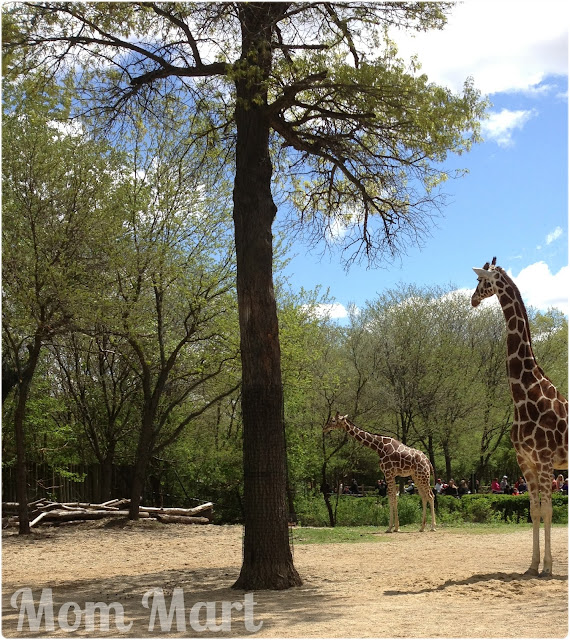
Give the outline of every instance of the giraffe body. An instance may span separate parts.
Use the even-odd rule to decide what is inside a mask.
[[[502,308],[507,327],[507,369],[510,388],[514,404],[514,415],[511,437],[519,465],[527,483],[530,501],[530,513],[533,524],[533,551],[531,565],[527,573],[537,574],[540,562],[540,547],[539,534],[541,517],[544,523],[545,537],[545,550],[543,564],[543,575],[552,575],[552,559],[550,537],[552,514],[552,482],[554,469],[568,469],[568,402],[544,373],[536,361],[532,348],[529,321],[521,295],[514,282],[501,267],[496,266],[494,257],[492,264],[486,263],[482,269],[474,269],[479,280],[471,301],[474,308],[485,298],[496,295]]]
[[[324,428],[324,432],[328,432],[334,429],[340,429],[345,431],[352,437],[378,453],[380,467],[384,474],[386,479],[389,502],[389,524],[387,532],[399,531],[399,523],[397,505],[397,494],[395,480],[397,476],[411,476],[417,488],[422,501],[423,510],[421,531],[425,530],[427,505],[428,501],[431,509],[431,530],[435,531],[434,495],[430,486],[430,473],[433,473],[433,468],[427,456],[422,452],[407,446],[392,438],[370,433],[357,427],[348,418],[337,413],[335,417],[330,419]]]

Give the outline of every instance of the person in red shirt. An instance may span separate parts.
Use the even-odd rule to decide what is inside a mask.
[[[494,478],[492,483],[491,485],[491,489],[492,493],[498,493],[496,494],[502,493],[502,491],[499,483],[498,478]]]

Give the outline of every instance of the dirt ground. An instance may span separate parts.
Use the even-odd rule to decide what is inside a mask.
[[[435,532],[406,531],[378,537],[378,542],[312,545],[295,542],[293,559],[305,585],[288,591],[244,593],[230,589],[240,570],[243,528],[236,526],[214,526],[160,525],[143,521],[135,525],[111,526],[99,523],[38,530],[31,538],[19,538],[13,531],[3,533],[3,636],[165,637],[248,636],[293,638],[448,637],[565,637],[568,632],[568,528],[553,528],[554,577],[548,579],[523,576],[530,562],[532,538],[531,528],[489,533],[474,533],[442,528]],[[21,588],[30,588],[34,606],[28,610],[37,615],[42,588],[52,588],[51,601],[46,592],[47,614],[53,602],[54,632],[45,629],[46,616],[39,618],[39,632],[30,632],[28,617],[22,613],[23,630],[16,631],[20,612],[25,612],[23,593],[13,596]],[[89,618],[86,613],[93,602],[122,604],[124,615],[122,619],[115,608],[108,608],[109,632],[105,628],[105,616]],[[164,618],[160,618],[160,598],[143,597],[152,588],[162,588]],[[227,627],[220,625],[223,610]],[[150,623],[155,604],[153,629]]]

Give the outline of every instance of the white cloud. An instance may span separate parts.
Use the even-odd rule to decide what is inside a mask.
[[[342,241],[351,226],[358,223],[362,219],[362,215],[355,207],[345,207],[344,209],[328,217],[326,230],[325,231],[325,236],[328,242],[334,243]]]
[[[556,274],[552,274],[546,262],[541,261],[523,268],[516,277],[509,271],[520,291],[524,301],[528,305],[544,311],[551,307],[556,308],[568,315],[568,293],[570,289],[570,268],[566,266],[562,267]]]
[[[548,245],[550,244],[557,239],[562,236],[563,232],[562,228],[559,225],[555,230],[547,235],[546,240],[546,244]]]
[[[345,306],[339,303],[321,303],[310,308],[317,318],[342,319],[348,317],[348,311]]]
[[[81,122],[77,120],[73,120],[59,121],[53,120],[48,122],[48,125],[52,128],[58,131],[58,133],[65,137],[80,137],[85,134],[83,126]]]
[[[562,267],[556,274],[552,274],[547,264],[543,260],[523,268],[516,277],[509,268],[508,273],[518,287],[525,304],[541,311],[545,311],[551,308],[555,308],[567,315],[569,310],[568,297],[568,291],[570,291],[570,268],[566,266]],[[499,304],[496,296],[492,297],[482,301],[481,306]],[[458,289],[457,293],[471,295],[476,288],[471,289]]]
[[[568,28],[566,3],[562,0],[544,0],[539,5],[529,0],[520,0],[516,2],[509,0],[467,0],[454,6],[443,31],[431,31],[411,37],[409,33],[397,31],[391,34],[404,58],[417,53],[423,70],[433,82],[448,86],[456,91],[460,91],[466,78],[472,75],[476,86],[484,94],[511,91],[534,91],[547,76],[568,74]]]
[[[545,243],[547,245],[549,245],[563,235],[563,231],[561,227],[558,226],[550,233],[546,236]],[[537,245],[537,250],[541,250],[543,247],[543,245]]]
[[[514,130],[521,129],[529,120],[537,114],[536,110],[509,110],[504,108],[499,112],[490,112],[488,120],[482,122],[482,130],[484,139],[495,141],[499,146],[506,147],[513,145],[512,135]]]

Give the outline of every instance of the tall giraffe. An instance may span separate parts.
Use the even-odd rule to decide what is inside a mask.
[[[539,533],[541,516],[544,523],[545,537],[545,549],[542,575],[549,576],[552,572],[551,541],[550,537],[552,516],[552,482],[554,469],[568,469],[568,402],[546,376],[536,361],[532,347],[528,316],[520,293],[514,282],[502,268],[496,265],[496,257],[491,264],[487,263],[481,269],[473,268],[478,277],[478,284],[470,302],[476,308],[483,299],[496,295],[502,308],[507,327],[507,372],[514,405],[514,417],[511,433],[511,438],[519,465],[527,483],[530,499],[530,512],[533,525],[533,546],[532,563],[526,574],[537,575],[540,562],[540,550]]]
[[[323,432],[327,433],[334,429],[340,429],[345,431],[359,442],[377,452],[381,469],[385,475],[389,500],[389,525],[386,533],[399,531],[399,523],[397,505],[397,496],[395,480],[396,476],[411,476],[418,489],[423,505],[422,523],[420,531],[424,531],[426,524],[426,507],[429,500],[431,511],[431,530],[435,532],[434,495],[430,486],[430,472],[434,473],[433,468],[427,456],[422,452],[407,446],[392,438],[371,433],[359,428],[350,421],[347,416],[342,416],[337,412],[335,418],[331,417],[323,428]]]

